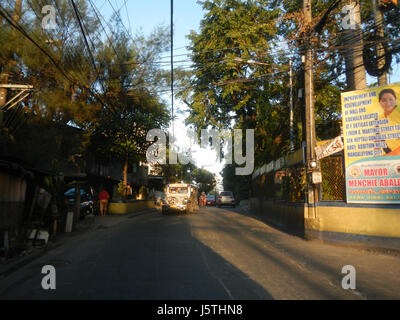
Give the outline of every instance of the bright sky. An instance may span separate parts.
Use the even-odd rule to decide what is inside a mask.
[[[121,7],[121,15],[124,24],[134,35],[137,31],[141,31],[146,35],[150,34],[158,25],[170,26],[170,0],[150,0],[146,1],[138,0],[126,0],[126,9],[124,4],[125,0],[96,0],[95,3],[104,16],[110,16],[113,12],[113,7],[116,11]],[[174,56],[175,66],[189,66],[191,62],[178,62],[178,61],[188,60],[189,51],[185,49],[191,42],[185,37],[193,30],[198,31],[203,14],[201,6],[194,0],[174,0]],[[196,145],[192,145],[192,154],[197,166],[217,174],[223,169],[223,163],[217,163],[215,152],[209,149],[201,149]],[[185,115],[180,114],[174,123],[175,127],[175,136],[177,140],[176,145],[180,148],[189,148],[191,145],[184,122]],[[182,111],[186,109],[186,106],[176,99],[173,107]],[[163,53],[163,61],[170,62],[170,51]],[[171,99],[170,95],[166,95],[165,98],[170,104]]]
[[[95,4],[105,16],[110,16],[113,11],[111,5],[117,10],[121,8],[121,15],[124,25],[135,34],[139,29],[146,35],[150,34],[158,25],[170,26],[170,0],[95,0]],[[184,55],[189,53],[185,48],[190,43],[186,36],[193,30],[198,31],[203,12],[201,7],[196,0],[174,0],[174,61],[188,60],[188,56]],[[195,146],[192,150],[198,166],[206,169],[214,173],[220,172],[223,167],[223,163],[217,163],[215,154],[210,150],[205,150]],[[177,139],[177,145],[181,147],[189,147],[190,143],[186,131],[184,123],[184,116],[180,115],[175,122],[175,135]],[[391,83],[400,82],[400,74],[399,65],[393,63],[393,69],[390,78]],[[174,107],[184,111],[185,106],[175,99]],[[174,66],[189,66],[190,62],[177,62]],[[370,84],[377,80],[368,76],[366,81]],[[170,52],[164,54],[166,63],[168,63]],[[172,100],[167,95],[165,99]]]

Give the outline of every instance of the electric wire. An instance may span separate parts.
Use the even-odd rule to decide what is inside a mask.
[[[335,47],[328,48],[328,49],[335,50],[344,49],[343,45],[342,47],[338,48],[340,47],[335,48]],[[184,62],[190,62],[190,60],[186,61],[181,61]],[[217,49],[213,50],[211,51],[214,51],[219,50]],[[326,50],[326,48],[322,49],[320,50]],[[171,58],[173,55],[174,54],[171,54]],[[359,66],[354,67],[356,68]],[[227,49],[228,50],[231,48]],[[180,60],[179,63],[181,62]],[[390,41],[389,39],[388,41]]]

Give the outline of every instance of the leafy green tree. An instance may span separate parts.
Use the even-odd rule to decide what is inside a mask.
[[[64,0],[57,0],[54,4],[57,8],[57,30],[42,29],[41,23],[43,16],[41,11],[46,1],[32,0],[23,2],[22,10],[23,14],[20,19],[14,22],[18,27],[19,31],[11,26],[5,19],[2,20],[1,37],[8,40],[0,43],[0,70],[9,72],[9,79],[12,83],[31,84],[34,88],[29,97],[19,104],[6,112],[5,128],[9,137],[2,142],[5,150],[14,150],[14,153],[32,164],[40,167],[49,168],[51,160],[55,158],[64,161],[66,165],[76,163],[75,157],[81,155],[87,141],[83,130],[91,120],[94,112],[99,106],[89,94],[89,89],[96,77],[96,73],[91,67],[88,56],[76,18],[69,4]],[[77,3],[83,23],[86,27],[87,37],[92,37],[98,26],[88,11],[84,0],[78,0]],[[12,15],[13,7],[4,7],[2,2],[2,8],[6,9],[7,15]],[[72,129],[71,124],[80,129],[76,130],[71,134]],[[13,93],[9,92],[9,100]],[[34,42],[29,40],[28,35]]]
[[[199,193],[204,192],[207,194],[216,187],[216,182],[214,174],[202,168],[196,168],[193,172],[192,174],[194,178],[194,180],[198,183],[199,189]]]
[[[257,1],[220,0],[216,1],[201,1],[205,15],[202,21],[199,33],[192,32],[189,37],[192,43],[191,49],[194,68],[190,87],[179,94],[189,107],[188,124],[193,124],[198,131],[209,126],[216,128],[228,128],[255,129],[256,151],[256,159],[274,158],[286,148],[288,120],[288,92],[286,84],[288,77],[288,59],[283,56],[277,55],[276,47],[278,40],[278,30],[275,21],[280,17],[281,9],[271,7],[270,1]]]
[[[228,164],[222,169],[221,175],[223,178],[223,186],[224,190],[233,192],[237,202],[238,201],[249,199],[250,195],[251,176],[243,176],[235,174],[236,167],[232,164]]]
[[[199,32],[192,32],[189,37],[192,43],[191,47],[194,70],[192,74],[186,76],[181,85],[186,87],[179,95],[188,106],[187,124],[194,124],[197,130],[211,126],[217,128],[255,128],[255,167],[275,159],[289,152],[289,58],[293,56],[295,76],[294,92],[304,87],[304,77],[300,58],[307,43],[307,27],[304,23],[302,0],[265,1],[247,0],[218,0],[216,1],[200,1],[205,12]],[[341,111],[340,92],[346,90],[345,66],[341,25],[341,4],[327,12],[333,1],[328,0],[312,2],[313,26],[321,26],[319,34],[314,31],[311,38],[314,60],[315,104],[317,138],[321,140],[336,137],[340,132]],[[400,19],[399,10],[387,10],[385,16],[387,37],[392,43],[393,52],[398,60],[399,55],[398,26]],[[295,148],[299,148],[304,137],[304,131],[301,124],[304,118],[304,102],[294,96],[295,134]],[[366,35],[374,31],[372,14],[369,0],[361,0],[361,6],[363,21],[363,34]],[[233,177],[231,166],[227,166],[224,175],[231,182],[231,189],[241,179]],[[324,23],[316,24],[322,19]]]
[[[346,1],[336,2],[336,6],[328,10],[335,1],[325,0],[312,1],[312,13],[313,19],[312,26],[316,27],[312,33],[311,41],[313,50],[315,103],[316,125],[317,138],[323,140],[334,137],[340,134],[341,109],[340,98],[340,93],[347,90],[346,77],[345,50],[346,46],[344,40],[345,31],[342,27],[341,23],[344,16],[341,12]],[[275,8],[282,9],[283,15],[279,22],[280,36],[287,41],[290,50],[300,57],[306,45],[305,40],[307,35],[302,12],[303,1],[283,0],[274,4]],[[398,36],[400,11],[395,9],[388,9],[384,11],[385,31],[385,38],[391,42],[394,55],[398,63],[400,60]],[[362,24],[362,33],[364,40],[376,31],[370,0],[360,0],[360,4]],[[297,81],[297,87],[301,89],[304,85],[302,81]],[[296,71],[301,71],[299,63],[294,62]]]
[[[165,82],[165,73],[154,63],[169,44],[166,28],[158,27],[148,38],[138,35],[134,40],[128,36],[118,15],[114,15],[107,25],[112,27],[112,35],[105,34],[97,13],[91,8],[92,2],[85,0],[76,0],[78,13],[89,47],[87,48],[76,14],[68,0],[55,0],[52,4],[56,7],[57,26],[55,30],[43,29],[41,24],[43,17],[42,8],[49,3],[43,0],[30,0],[21,2],[23,15],[16,20],[19,30],[11,27],[7,21],[1,20],[0,36],[8,41],[0,42],[0,71],[9,70],[11,82],[32,84],[35,89],[18,111],[17,118],[11,111],[8,118],[21,120],[18,124],[18,130],[8,130],[8,136],[2,145],[7,150],[14,150],[14,154],[26,156],[30,163],[42,166],[48,166],[52,158],[65,160],[65,164],[84,166],[85,155],[95,152],[103,162],[117,158],[124,162],[125,184],[128,163],[143,160],[148,143],[145,139],[148,129],[165,127],[169,119],[167,108],[155,90]],[[9,16],[13,16],[15,8],[4,1],[0,1]],[[30,36],[30,40],[21,33]]]
[[[182,181],[185,183],[191,183],[195,180],[195,176],[193,174],[197,168],[191,161],[187,164],[183,164],[179,162],[175,164],[168,163],[164,164],[156,164],[155,166],[165,178],[168,183],[178,183]],[[189,157],[188,150],[182,150],[177,152]],[[166,152],[169,156],[169,148],[167,148]]]
[[[148,131],[155,128],[164,129],[169,122],[169,113],[166,106],[159,96],[153,92],[153,86],[157,84],[160,76],[159,70],[152,67],[147,68],[147,63],[159,56],[167,42],[167,37],[161,28],[147,39],[139,37],[133,45],[127,34],[122,30],[120,22],[117,18],[113,38],[98,52],[101,59],[105,92],[105,99],[111,103],[111,108],[102,108],[96,115],[96,123],[91,127],[93,148],[103,157],[120,159],[124,163],[123,176],[124,185],[127,185],[127,171],[129,163],[137,163],[145,160],[146,150],[152,143],[145,140]],[[146,63],[138,63],[142,56],[146,56]]]

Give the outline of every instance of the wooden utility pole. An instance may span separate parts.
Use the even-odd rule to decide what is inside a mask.
[[[3,120],[4,114],[3,107],[6,103],[7,99],[7,88],[0,87],[0,130],[3,126]],[[8,75],[7,73],[4,73],[0,74],[0,84],[8,84]]]
[[[371,0],[372,2],[372,8],[374,15],[374,16],[376,35],[384,39],[384,18],[382,9],[379,6],[379,1],[377,0]],[[378,64],[379,68],[382,68],[385,64],[385,51],[383,47],[379,42],[376,47],[376,53],[379,58],[378,59]],[[387,85],[387,74],[386,72],[379,76],[378,77],[378,82],[379,86]]]
[[[366,79],[366,73],[364,65],[362,51],[363,53],[363,43],[361,29],[361,21],[360,4],[358,0],[357,1],[353,1],[349,4],[354,8],[353,14],[355,15],[353,17],[354,27],[343,31],[343,39],[345,47],[344,51],[346,67],[346,72],[347,88],[350,92],[350,90],[361,90],[367,88]]]
[[[294,134],[293,127],[294,123],[293,114],[293,69],[292,60],[291,58],[289,63],[290,67],[290,85],[289,83],[290,89],[290,152],[294,152]]]
[[[306,136],[306,166],[308,178],[308,196],[307,196],[309,206],[308,218],[316,218],[316,209],[315,205],[317,196],[317,187],[313,184],[311,179],[313,171],[318,167],[315,155],[315,129],[314,106],[314,95],[313,72],[312,38],[312,13],[311,0],[303,0],[303,10],[305,23],[308,29],[307,32],[307,38],[305,42],[305,51],[303,61],[304,61],[305,77],[305,92]]]
[[[170,0],[170,37],[171,45],[170,50],[171,58],[170,56],[171,72],[171,111],[172,131],[172,139],[173,143],[175,143],[175,139],[174,120],[174,60],[173,62],[174,57],[173,53],[174,47],[174,41],[173,43],[174,37],[173,29],[174,13],[174,1]]]
[[[33,89],[33,86],[29,85],[22,85],[8,84],[8,74],[2,73],[0,76],[0,129],[5,126],[4,119],[3,120],[4,114],[4,110],[10,109],[25,99],[30,93],[29,91]],[[19,93],[14,95],[12,98],[7,101],[7,94],[9,90],[16,91],[20,91]]]
[[[7,91],[8,91],[6,87],[1,87],[0,90],[0,128],[2,128],[4,124],[4,112],[3,107],[6,103],[7,99]],[[16,62],[11,59],[4,65],[3,73],[0,76],[0,84],[7,85],[8,83],[9,78],[9,74]],[[19,21],[22,13],[22,0],[16,0],[12,19],[14,24],[18,24]],[[13,27],[12,32],[13,37],[15,34],[15,30]]]

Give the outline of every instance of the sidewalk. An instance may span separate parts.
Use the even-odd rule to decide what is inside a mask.
[[[38,248],[33,247],[20,253],[18,256],[5,261],[0,261],[0,279],[6,277],[17,270],[40,257],[50,250],[60,247],[69,239],[78,235],[88,232],[94,232],[98,230],[111,227],[129,219],[149,213],[156,212],[158,209],[150,209],[123,215],[108,215],[103,217],[99,216],[89,216],[78,224],[73,232],[60,234],[56,237],[55,241],[49,241],[46,247]]]

